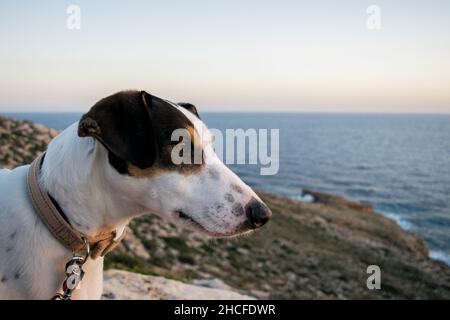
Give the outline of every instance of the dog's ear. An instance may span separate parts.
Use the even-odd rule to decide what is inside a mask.
[[[123,161],[127,161],[136,166],[142,169],[147,168],[153,165],[158,155],[158,148],[155,133],[155,128],[152,116],[152,96],[144,91],[133,91],[131,92],[120,92],[99,101],[83,116],[79,122],[78,133],[79,137],[94,137],[99,141],[111,152]]]
[[[181,102],[177,104],[186,109],[195,115],[200,119],[200,117],[194,104]]]

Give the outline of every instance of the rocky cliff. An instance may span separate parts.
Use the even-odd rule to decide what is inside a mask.
[[[142,216],[131,223],[129,235],[120,247],[106,258],[105,265],[105,299],[135,298],[180,299],[200,298],[207,296],[214,298],[244,298],[248,297],[282,299],[296,298],[301,299],[407,299],[450,298],[450,269],[447,265],[430,259],[427,248],[420,237],[403,230],[393,221],[373,211],[372,207],[331,195],[305,190],[313,202],[298,202],[285,197],[261,192],[261,196],[273,211],[273,218],[268,225],[251,235],[230,240],[208,240],[198,235],[166,222],[153,215]],[[0,167],[13,167],[22,163],[29,163],[57,132],[39,125],[0,117]],[[368,265],[378,265],[381,270],[381,290],[369,290],[366,285]]]
[[[32,161],[38,153],[44,151],[49,141],[59,133],[56,130],[48,128],[42,125],[33,123],[28,121],[19,121],[10,119],[6,117],[0,116],[0,168],[12,168]]]

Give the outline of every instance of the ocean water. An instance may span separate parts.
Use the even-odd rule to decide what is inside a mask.
[[[288,196],[297,199],[301,199],[301,189],[306,188],[341,195],[374,205],[376,209],[395,220],[404,228],[422,235],[431,249],[431,257],[450,263],[450,115],[411,115],[363,114],[251,113],[202,113],[202,118],[209,127],[223,130],[229,128],[280,129],[280,161],[278,174],[271,176],[261,176],[259,165],[229,165],[232,169],[250,185],[255,188]],[[8,115],[16,118],[32,120],[60,130],[78,119],[81,115],[77,113],[17,113]]]

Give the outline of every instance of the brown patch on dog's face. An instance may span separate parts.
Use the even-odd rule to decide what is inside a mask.
[[[187,129],[189,133],[190,139],[194,146],[194,147],[199,148],[201,149],[202,145],[201,137],[200,136],[196,129],[194,128],[192,124],[188,126]]]
[[[183,164],[175,165],[171,159],[171,155],[174,145],[169,143],[163,149],[160,153],[160,157],[153,166],[143,169],[140,168],[130,163],[127,163],[127,171],[129,175],[138,178],[148,178],[157,176],[171,171],[187,175],[195,174],[199,173],[202,168],[202,164]]]
[[[145,169],[141,169],[138,167],[130,163],[127,163],[127,170],[128,174],[134,177],[139,178],[146,178],[154,176],[158,176],[156,175],[161,174],[164,172],[161,170],[159,170],[154,167],[153,166]]]

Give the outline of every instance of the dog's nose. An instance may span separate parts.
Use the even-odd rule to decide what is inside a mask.
[[[248,220],[252,226],[254,228],[258,228],[266,224],[272,215],[272,213],[270,209],[262,202],[253,198],[253,199],[248,202],[245,208],[246,215]]]

